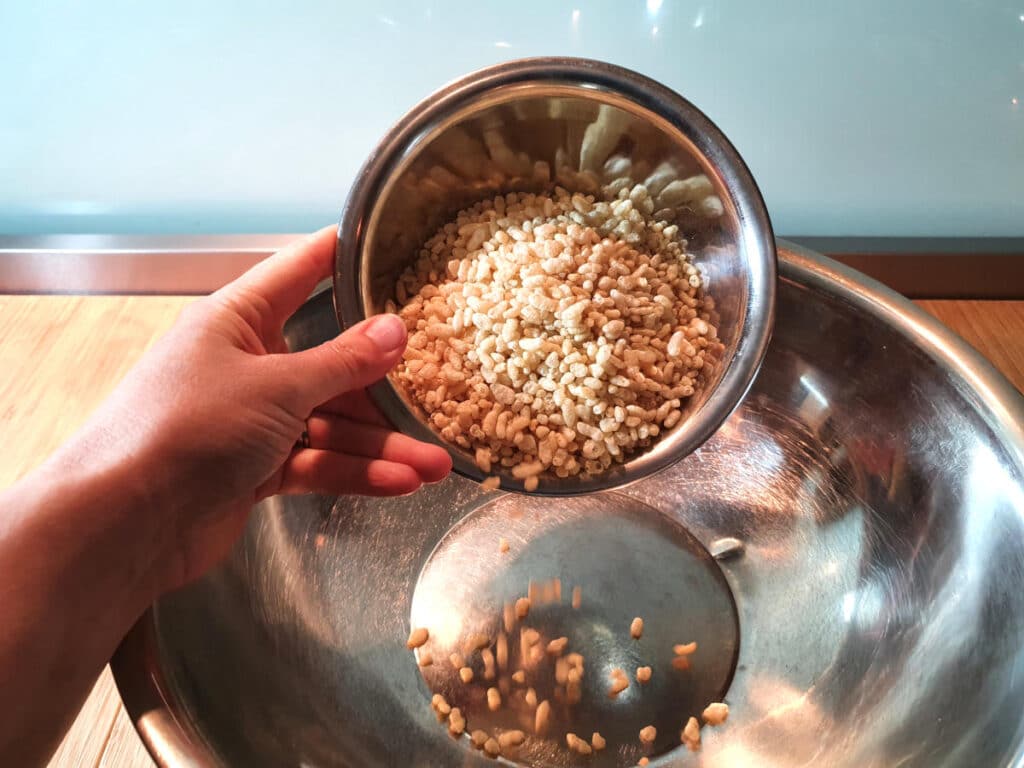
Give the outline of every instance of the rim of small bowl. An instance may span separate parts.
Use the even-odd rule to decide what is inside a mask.
[[[439,89],[404,115],[383,138],[358,173],[347,198],[339,224],[335,258],[334,289],[335,312],[342,330],[367,318],[360,283],[363,250],[367,225],[388,180],[438,123],[499,88],[530,83],[578,87],[583,98],[600,89],[623,97],[681,130],[723,178],[737,211],[744,251],[748,255],[747,296],[738,342],[720,380],[698,409],[689,415],[665,438],[622,464],[613,465],[600,474],[561,479],[544,476],[533,494],[554,496],[590,493],[624,486],[669,467],[689,454],[709,439],[740,404],[754,381],[766,353],[774,321],[777,274],[777,255],[774,235],[763,197],[744,161],[722,131],[705,114],[679,94],[642,74],[604,62],[578,58],[542,57],[507,62],[476,71]],[[485,477],[468,452],[446,441],[410,409],[388,377],[368,389],[371,398],[397,429],[417,439],[443,446],[451,455],[455,472],[481,482]],[[508,471],[495,471],[502,490],[524,492],[522,481],[514,479]],[[671,449],[655,450],[665,442]]]

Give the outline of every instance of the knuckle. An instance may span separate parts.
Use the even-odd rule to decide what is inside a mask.
[[[332,372],[337,378],[339,385],[348,386],[362,378],[363,373],[370,363],[365,344],[361,343],[362,339],[356,340],[341,340],[337,343],[329,345],[328,350],[329,365]]]
[[[300,413],[310,406],[309,401],[311,397],[309,384],[303,376],[299,375],[275,377],[277,389],[277,401],[281,403],[291,412]]]
[[[237,285],[225,297],[225,303],[229,310],[237,316],[256,333],[261,336],[273,325],[274,318],[272,305],[268,299],[249,285]]]
[[[189,303],[183,307],[179,314],[179,322],[189,325],[203,322],[209,317],[210,313],[215,305],[215,298],[211,295],[196,300]]]

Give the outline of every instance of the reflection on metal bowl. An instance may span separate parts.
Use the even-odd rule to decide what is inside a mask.
[[[639,74],[602,62],[570,58],[538,58],[496,65],[449,84],[407,113],[380,143],[359,174],[347,199],[340,227],[334,281],[337,313],[343,328],[384,310],[387,300],[394,298],[397,277],[419,254],[423,243],[461,209],[499,193],[549,191],[555,183],[571,191],[611,200],[624,188],[644,184],[654,219],[677,226],[715,304],[711,317],[722,346],[682,406],[683,419],[649,447],[597,473],[558,478],[547,472],[536,493],[555,495],[587,493],[618,487],[668,467],[703,443],[735,409],[756,375],[771,334],[777,271],[773,235],[763,200],[744,162],[719,129],[693,105],[667,88]],[[451,453],[455,470],[474,480],[485,479],[471,451],[441,439],[420,405],[388,377],[369,391],[389,420],[407,434],[443,445]],[[524,482],[496,462],[491,471],[506,490],[522,490]],[[573,211],[587,227],[600,227]]]
[[[728,722],[703,731],[702,766],[1006,766],[1023,760],[1024,674],[1024,404],[1019,394],[974,352],[909,302],[819,256],[783,246],[777,328],[761,373],[741,408],[707,444],[673,468],[614,493],[572,500],[595,505],[595,526],[563,500],[533,498],[524,516],[460,476],[402,500],[274,498],[259,506],[230,561],[202,581],[160,601],[138,624],[115,657],[114,671],[130,714],[159,765],[428,766],[487,765],[486,757],[449,736],[430,710],[431,685],[447,685],[439,669],[425,675],[404,645],[411,621],[436,617],[439,644],[474,626],[490,594],[496,603],[518,590],[527,570],[538,579],[586,577],[578,626],[554,610],[535,619],[588,644],[586,685],[600,692],[610,659],[631,663],[643,653],[659,675],[667,635],[702,633],[691,673],[711,696],[727,684]],[[653,765],[696,765],[675,737],[696,702],[666,696]],[[335,331],[328,295],[304,307],[287,331],[294,346],[310,345]],[[594,765],[632,766],[641,752],[636,737],[610,743]],[[629,645],[626,599],[644,607],[648,645]],[[570,765],[565,751],[534,746],[529,753],[532,765]],[[629,716],[631,706],[648,706],[641,691],[613,712],[595,703],[588,718]],[[512,533],[507,556],[496,550],[503,514]],[[673,625],[689,609],[701,624]],[[618,551],[607,542],[612,529],[620,531]]]

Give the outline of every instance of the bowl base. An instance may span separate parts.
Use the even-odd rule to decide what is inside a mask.
[[[432,665],[420,668],[430,693],[440,693],[467,718],[467,732],[523,730],[529,737],[505,757],[534,766],[572,765],[574,756],[566,749],[565,734],[571,731],[587,741],[596,730],[609,745],[593,764],[615,766],[680,747],[680,730],[690,716],[698,716],[708,703],[722,700],[732,678],[739,646],[737,611],[728,584],[712,555],[684,527],[646,504],[615,492],[558,500],[507,494],[487,502],[453,526],[430,555],[417,582],[411,608],[411,626],[429,628]],[[583,676],[578,688],[558,682],[558,658],[572,653],[583,656]],[[535,734],[535,708],[527,699],[527,688],[533,688],[538,701],[550,701],[551,721],[544,735]],[[623,669],[630,685],[616,696],[609,695],[613,669]],[[449,656],[457,653],[473,671],[473,681],[464,684]],[[686,664],[675,661],[674,646],[697,641],[697,648]],[[659,731],[654,744],[641,745],[638,731],[651,724]],[[521,621],[514,615],[515,600],[530,596],[529,614]],[[502,705],[495,712],[488,707],[487,690],[493,687],[499,690]],[[548,642],[564,637],[569,640],[562,654],[548,652]],[[651,680],[640,685],[635,674],[639,666],[652,667]],[[644,619],[641,638],[631,637],[631,624],[636,616]],[[521,670],[526,682],[517,682],[511,675]],[[528,630],[534,630],[540,638],[531,645]],[[493,665],[483,657],[496,655]]]

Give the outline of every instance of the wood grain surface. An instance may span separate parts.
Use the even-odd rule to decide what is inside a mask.
[[[6,487],[43,460],[84,421],[147,348],[174,321],[183,306],[195,298],[161,297],[102,297],[0,296],[0,393],[0,443],[5,446],[0,458],[0,487]],[[103,671],[74,724],[49,764],[63,768],[92,768],[103,765],[120,768],[153,768],[153,763],[127,718],[108,667]]]
[[[1024,301],[931,300],[915,302],[952,329],[982,354],[1014,384],[1018,390],[1024,392]]]
[[[6,447],[0,458],[0,488],[8,485],[41,461],[84,420],[155,338],[167,329],[191,298],[169,297],[106,297],[0,296],[0,368],[6,373],[0,380],[0,443]],[[50,763],[51,768],[153,768],[152,762],[127,717],[108,668],[103,671],[80,714]],[[925,308],[964,337],[995,364],[1020,389],[1024,389],[1024,302],[957,301],[920,301]]]

